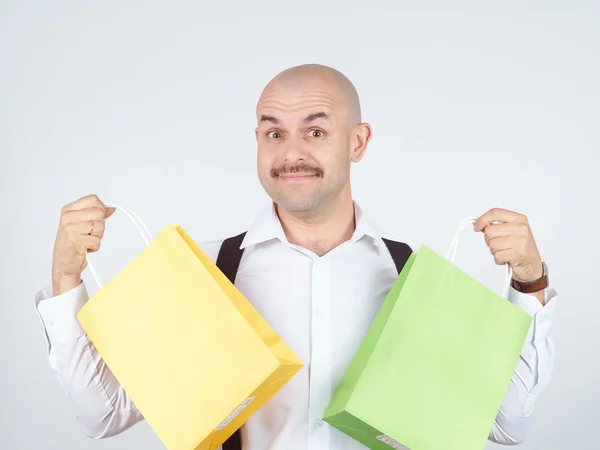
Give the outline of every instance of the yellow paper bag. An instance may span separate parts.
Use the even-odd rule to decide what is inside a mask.
[[[76,317],[108,366],[168,450],[212,450],[217,448],[302,368],[302,363],[270,326],[179,225],[169,225],[130,263],[93,295]]]

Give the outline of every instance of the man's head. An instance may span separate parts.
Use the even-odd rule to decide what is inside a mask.
[[[361,159],[371,136],[370,125],[362,123],[359,99],[354,86],[344,75],[334,69],[319,65],[302,65],[285,70],[276,76],[267,84],[257,104],[258,173],[261,184],[273,200],[280,207],[297,216],[309,217],[315,212],[337,201],[345,195],[350,199],[350,166]]]

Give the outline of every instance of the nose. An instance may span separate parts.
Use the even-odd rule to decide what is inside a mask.
[[[301,162],[309,159],[307,150],[305,144],[302,139],[292,137],[288,137],[284,145],[283,151],[283,155],[284,161],[288,163],[292,163]]]

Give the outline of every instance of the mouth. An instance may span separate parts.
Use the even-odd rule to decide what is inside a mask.
[[[292,181],[296,181],[310,179],[308,178],[313,178],[317,176],[316,174],[308,173],[289,173],[280,175],[281,180]]]
[[[319,167],[306,163],[299,163],[292,166],[291,165],[283,164],[277,167],[272,168],[270,172],[271,177],[275,179],[279,178],[284,181],[303,181],[315,178],[323,178],[323,170]]]

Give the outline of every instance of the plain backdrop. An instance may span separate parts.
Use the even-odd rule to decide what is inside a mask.
[[[599,244],[600,44],[600,4],[596,1],[411,2],[405,1],[237,2],[35,2],[0,1],[0,185],[1,189],[0,270],[0,448],[5,449],[159,449],[164,448],[145,422],[109,440],[94,441],[84,437],[48,363],[43,332],[34,309],[34,293],[49,284],[53,244],[61,206],[92,192],[108,203],[118,203],[138,213],[155,235],[168,223],[179,223],[198,241],[220,238],[245,230],[269,202],[256,177],[255,104],[264,85],[281,70],[299,63],[322,63],[339,69],[351,79],[360,93],[364,119],[373,126],[374,136],[364,160],[352,168],[354,196],[384,236],[445,252],[461,220],[498,206],[527,214],[560,301],[553,330],[557,358],[553,379],[536,406],[534,427],[522,450],[596,449],[600,408]],[[105,280],[116,274],[144,245],[126,218],[118,213],[110,219],[101,251],[92,257]],[[480,234],[464,232],[456,264],[499,293],[505,270],[495,265]],[[92,294],[94,290],[87,271],[84,275]]]

